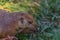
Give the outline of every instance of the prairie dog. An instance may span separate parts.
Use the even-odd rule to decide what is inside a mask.
[[[16,12],[10,13],[3,10],[0,10],[0,38],[5,38],[3,37],[11,36],[12,34],[12,36],[16,34],[17,32],[24,33],[30,33],[34,31],[35,31],[36,27],[36,23],[34,19],[31,15],[21,12]]]

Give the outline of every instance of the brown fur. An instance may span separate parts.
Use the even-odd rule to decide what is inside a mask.
[[[7,37],[8,36],[12,36],[19,32],[22,33],[30,33],[34,31],[35,31],[36,27],[36,24],[33,17],[31,15],[24,13],[20,12],[16,12],[10,13],[3,10],[0,10],[0,38]]]

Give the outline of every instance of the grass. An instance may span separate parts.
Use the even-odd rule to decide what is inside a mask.
[[[11,0],[13,1],[9,0],[11,1],[5,1],[7,0],[3,1],[4,0],[0,1],[1,4],[0,5],[2,5],[4,10],[4,8],[5,8],[9,10],[15,12],[13,11],[18,11],[27,12],[31,10],[32,14],[30,15],[34,16],[35,19],[37,24],[37,26],[38,30],[40,31],[34,34],[33,33],[31,34],[19,34],[15,35],[20,39],[18,40],[60,40],[60,0],[36,0],[38,1],[34,0],[27,0],[29,1],[25,0],[21,1],[22,0],[15,2],[17,1]],[[35,2],[36,2],[36,3],[35,4]],[[1,8],[0,7],[0,9],[1,9]]]

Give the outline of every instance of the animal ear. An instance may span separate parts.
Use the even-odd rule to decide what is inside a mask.
[[[33,12],[32,10],[29,10],[28,13],[29,14],[31,15]]]
[[[20,17],[22,18],[18,19],[22,22],[20,23],[23,23],[24,18]]]

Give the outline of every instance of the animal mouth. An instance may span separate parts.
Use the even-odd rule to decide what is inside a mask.
[[[31,33],[35,30],[34,29],[28,28],[19,28],[21,29],[17,30],[19,34],[20,33],[27,34],[27,33]]]

